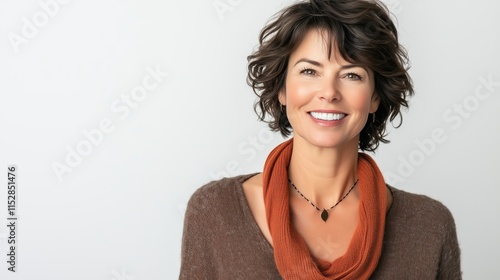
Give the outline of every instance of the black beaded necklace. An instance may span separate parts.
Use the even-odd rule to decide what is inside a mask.
[[[329,216],[328,212],[338,205],[341,202],[345,199],[358,183],[359,179],[357,180],[356,180],[354,184],[344,196],[334,205],[328,209],[324,208],[322,212],[321,213],[321,217],[325,223]],[[308,202],[319,211],[321,211],[321,210],[300,192],[290,179],[289,177],[288,180],[292,187]]]

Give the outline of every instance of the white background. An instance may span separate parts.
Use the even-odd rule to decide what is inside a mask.
[[[187,200],[198,187],[216,178],[260,171],[267,153],[283,139],[277,134],[269,133],[265,125],[257,122],[252,106],[255,97],[246,83],[246,57],[256,45],[259,32],[270,16],[293,1],[196,0],[188,1],[71,1],[42,8],[50,0],[32,1],[0,1],[0,130],[0,173],[2,185],[0,192],[0,279],[137,279],[177,279],[179,270],[183,216]],[[499,4],[495,1],[429,1],[385,1],[397,18],[401,41],[410,53],[416,95],[400,129],[391,129],[390,144],[381,146],[375,157],[389,182],[401,189],[428,195],[443,202],[454,213],[462,252],[464,279],[494,279],[500,275],[499,171],[500,141],[500,71]],[[17,165],[17,231],[17,273],[7,272],[7,167],[10,163]],[[124,102],[150,75],[147,68],[169,73],[168,77],[158,76],[155,89],[146,91],[141,101]],[[94,132],[104,119],[113,129],[89,146],[84,132]],[[434,130],[441,131],[445,140],[429,144]],[[79,160],[69,155],[79,147],[86,155]],[[68,166],[58,179],[53,165]],[[494,82],[488,90],[481,80]]]

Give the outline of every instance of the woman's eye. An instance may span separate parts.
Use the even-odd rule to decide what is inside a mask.
[[[316,71],[314,69],[306,68],[302,70],[301,71],[300,73],[302,74],[309,75],[315,75],[316,73]]]
[[[347,78],[351,80],[361,80],[361,78],[358,74],[354,73],[348,73],[344,76]]]

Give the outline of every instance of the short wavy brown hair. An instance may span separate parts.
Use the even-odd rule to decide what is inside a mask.
[[[283,112],[278,97],[285,84],[289,57],[300,44],[310,30],[315,29],[326,31],[328,41],[328,54],[335,45],[342,57],[348,62],[360,64],[374,71],[375,91],[381,101],[372,123],[372,115],[360,134],[359,150],[375,152],[380,142],[389,143],[387,139],[386,124],[388,120],[392,121],[399,115],[401,119],[398,128],[402,123],[401,108],[408,108],[408,98],[414,94],[412,82],[408,73],[409,61],[406,50],[399,44],[397,31],[386,6],[378,0],[353,1],[343,0],[311,0],[294,4],[277,13],[262,30],[259,37],[259,46],[248,58],[248,83],[258,97],[254,109],[260,120],[266,122],[273,131],[280,131],[285,138],[291,134],[292,128],[285,112]]]

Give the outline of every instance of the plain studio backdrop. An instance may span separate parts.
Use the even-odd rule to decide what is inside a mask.
[[[258,122],[252,108],[255,96],[246,84],[246,58],[256,46],[258,33],[272,14],[293,2],[276,0],[112,1],[2,1],[0,5],[0,79],[1,91],[0,114],[0,182],[0,271],[0,279],[103,279],[174,279],[178,278],[184,211],[189,197],[201,185],[218,178],[260,171],[268,152],[284,139],[278,134],[271,133],[264,124]],[[417,91],[400,129],[390,129],[390,144],[381,146],[375,156],[388,182],[401,189],[430,196],[443,202],[455,216],[461,249],[464,279],[498,279],[500,258],[499,188],[500,128],[500,39],[497,1],[395,1],[385,1],[397,19],[401,42],[408,50],[412,62],[411,74]],[[7,220],[7,167],[13,164],[17,167],[15,273],[9,271],[10,233]]]

